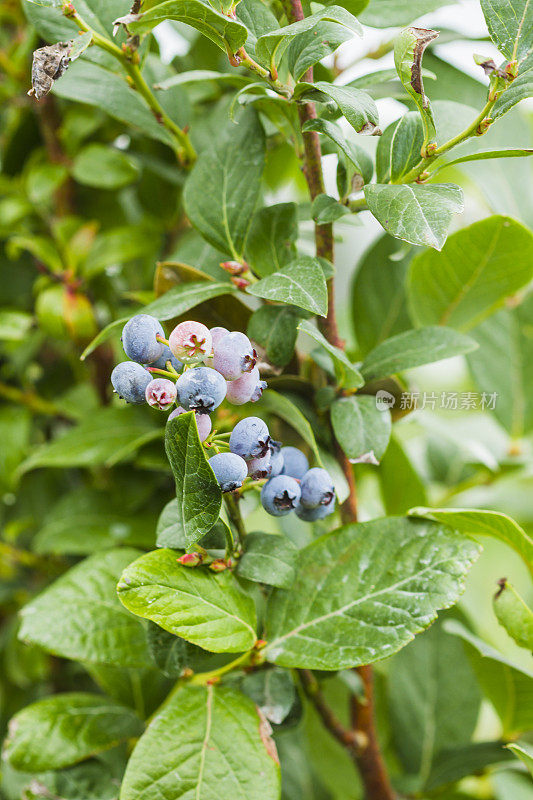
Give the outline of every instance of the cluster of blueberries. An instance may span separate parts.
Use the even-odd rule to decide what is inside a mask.
[[[112,370],[111,381],[115,392],[129,403],[146,403],[165,412],[176,406],[167,419],[194,410],[200,439],[204,442],[211,434],[212,423],[209,415],[226,399],[236,405],[258,401],[267,385],[260,378],[256,352],[247,336],[240,332],[230,332],[224,327],[207,328],[204,324],[193,321],[180,322],[173,330],[167,340],[160,322],[148,314],[139,314],[129,319],[122,331],[123,348],[130,361],[121,362]],[[239,489],[246,478],[267,479],[261,490],[261,502],[267,512],[275,516],[283,516],[294,510],[301,519],[311,522],[325,517],[335,509],[335,495],[332,480],[327,471],[320,468],[310,468],[305,453],[293,447],[284,447],[271,439],[266,423],[258,417],[246,417],[234,427],[229,440],[229,452],[219,452],[208,460],[224,493]]]
[[[283,516],[295,510],[298,517],[309,522],[321,519],[333,512],[335,505],[335,494],[332,480],[328,472],[321,468],[310,468],[307,458],[302,451],[294,447],[282,447],[280,443],[272,440],[266,423],[258,417],[253,416],[242,419],[234,428],[229,439],[229,452],[219,453],[208,459],[223,492],[233,491],[241,486],[246,476],[255,479],[268,478],[261,491],[261,501],[264,509],[270,514],[277,517]]]
[[[260,378],[256,352],[247,336],[240,332],[231,332],[222,327],[208,328],[200,322],[186,321],[178,324],[171,333],[167,342],[161,323],[150,315],[140,314],[131,318],[123,328],[121,339],[125,353],[132,360],[119,363],[112,372],[111,381],[115,392],[129,403],[137,404],[146,403],[165,412],[177,405],[169,418],[191,410],[195,412],[201,441],[205,441],[211,430],[211,421],[208,415],[226,399],[236,405],[258,401],[267,385]],[[157,377],[158,373],[167,377]]]

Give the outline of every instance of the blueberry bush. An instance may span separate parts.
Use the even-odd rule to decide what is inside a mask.
[[[0,6],[0,486],[0,652],[1,800],[526,800],[533,796],[532,434],[533,430],[533,197],[530,98],[533,94],[533,3],[529,0],[468,0],[440,15],[448,0],[29,0],[5,0]]]

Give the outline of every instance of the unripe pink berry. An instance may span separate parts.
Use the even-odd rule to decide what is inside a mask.
[[[145,391],[146,402],[151,406],[164,411],[169,409],[176,400],[177,392],[175,383],[167,379],[157,378],[149,382]]]
[[[260,379],[259,369],[255,366],[251,371],[243,374],[241,378],[231,381],[227,381],[227,390],[226,399],[231,403],[235,405],[241,405],[248,402],[255,402],[261,397],[263,389],[266,388],[266,383]]]
[[[212,428],[212,424],[211,417],[207,414],[201,414],[195,413],[195,417],[198,429],[199,437],[201,442],[205,441],[211,432]],[[168,418],[168,421],[187,412],[183,407],[179,406],[171,412]]]
[[[185,321],[177,325],[169,336],[169,346],[173,354],[181,361],[187,364],[197,363],[205,360],[211,354],[212,348],[212,338],[209,329],[201,323],[193,321]]]

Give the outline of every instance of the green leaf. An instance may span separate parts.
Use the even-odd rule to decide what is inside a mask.
[[[510,85],[501,93],[490,115],[495,119],[499,118],[510,110],[518,103],[527,98],[533,96],[533,52],[518,66],[518,75]]]
[[[450,747],[440,752],[436,757],[426,785],[426,791],[430,792],[473,775],[482,775],[487,767],[509,761],[503,741],[484,741],[464,744],[459,747]],[[466,796],[454,794],[450,800],[466,800]]]
[[[469,355],[467,361],[472,376],[480,392],[497,392],[497,398],[493,411],[494,415],[512,436],[518,438],[533,429],[533,339],[530,334],[533,323],[533,294],[515,308],[501,310],[475,328],[471,333],[480,346],[476,352]]]
[[[388,376],[408,369],[466,353],[476,349],[479,345],[473,339],[450,329],[434,326],[403,332],[382,342],[367,355],[361,367],[361,372],[365,380],[374,379]]]
[[[273,364],[279,366],[285,366],[291,361],[294,351],[297,335],[297,328],[299,320],[298,313],[290,307],[271,305],[265,305],[253,313],[248,324],[247,335],[254,341],[265,349],[268,360]]]
[[[410,508],[419,504],[426,504],[428,501],[424,482],[416,470],[407,454],[396,436],[392,434],[386,451],[380,462],[380,468],[378,472],[382,497],[387,515],[406,514]]]
[[[504,579],[501,580],[499,590],[493,599],[493,606],[495,614],[499,622],[516,642],[519,645],[533,651],[533,612],[528,606],[513,586]]]
[[[228,686],[181,686],[154,719],[138,743],[128,763],[121,789],[120,800],[156,800],[164,796],[166,800],[184,800],[189,797],[198,800],[209,800],[234,797],[249,800],[278,800],[280,791],[279,767],[274,745],[269,736],[253,702],[241,693]]]
[[[365,187],[365,196],[369,209],[386,231],[395,237],[416,245],[427,245],[441,251],[445,242],[453,214],[461,213],[464,207],[462,190],[454,184],[402,185],[372,184]]]
[[[533,540],[515,521],[505,514],[499,512],[475,509],[476,510],[458,508],[448,509],[422,508],[413,509],[409,512],[412,516],[429,518],[443,523],[468,536],[488,535],[502,541],[512,548],[522,557],[529,569],[533,572]]]
[[[271,722],[278,725],[288,716],[297,698],[296,689],[290,673],[285,670],[274,668],[245,675],[240,685],[243,692],[252,699],[263,715]]]
[[[425,145],[436,142],[436,127],[429,99],[425,94],[424,89],[422,70],[422,61],[425,48],[440,34],[433,30],[415,27],[409,27],[402,31],[395,40],[394,49],[394,59],[397,72],[401,82],[407,92],[414,101],[419,111],[423,127],[423,141]]]
[[[526,742],[517,742],[505,745],[507,749],[511,750],[515,755],[523,761],[533,778],[533,746]]]
[[[154,661],[158,668],[169,678],[177,678],[181,675],[186,664],[186,648],[190,646],[186,641],[168,632],[154,623],[149,623],[147,630],[147,637],[148,647]]]
[[[327,56],[333,53],[343,43],[352,39],[354,33],[350,30],[332,22],[320,21],[315,27],[296,37],[290,42],[287,52],[287,60],[288,68],[295,81],[299,81],[309,68],[313,66]],[[352,13],[352,9],[347,9]]]
[[[376,157],[377,181],[381,184],[389,182],[397,183],[415,166],[419,163],[421,156],[421,150],[424,136],[422,123],[419,114],[415,112],[408,112],[388,127],[378,142]]]
[[[247,35],[246,27],[242,23],[223,14],[208,3],[201,0],[166,0],[166,2],[160,2],[152,8],[141,14],[139,19],[128,24],[128,29],[137,34],[144,34],[150,31],[157,25],[166,20],[174,20],[191,26],[199,31],[226,52],[226,42],[231,53],[235,53],[246,41]]]
[[[91,278],[111,266],[126,263],[136,259],[145,257],[154,253],[154,241],[153,230],[148,226],[134,226],[125,225],[100,232],[96,237],[87,256],[86,260],[82,267],[83,275]]]
[[[465,748],[470,742],[477,722],[481,701],[479,686],[462,646],[457,638],[445,632],[441,625],[436,624],[419,636],[392,659],[389,672],[388,691],[394,740],[405,771],[415,777],[419,791],[426,786],[441,753],[452,746],[456,748]]]
[[[432,177],[443,169],[463,163],[481,160],[483,161],[495,159],[528,157],[533,155],[533,149],[517,149],[508,148],[503,149],[477,152],[457,158],[439,165],[436,169],[432,170]]]
[[[82,467],[100,465],[113,465],[130,457],[144,444],[162,436],[162,431],[153,417],[147,416],[142,409],[130,407],[124,408],[102,408],[92,414],[80,424],[71,428],[60,437],[35,449],[19,468],[21,474],[39,467]]]
[[[372,160],[368,155],[365,150],[351,141],[346,140],[339,126],[335,123],[321,118],[306,120],[302,128],[303,132],[310,131],[315,131],[326,136],[336,145],[338,149],[345,157],[356,173],[362,176],[364,183],[368,183],[371,180],[373,172],[373,165]]]
[[[0,341],[21,341],[25,339],[32,325],[32,316],[26,312],[13,309],[5,309],[0,310]]]
[[[149,314],[162,321],[170,320],[178,317],[195,306],[222,295],[235,294],[237,290],[231,283],[203,280],[184,283],[170,289],[154,301],[148,304],[142,308],[142,313]],[[118,319],[106,326],[90,343],[82,353],[81,360],[85,360],[99,345],[108,340],[111,335],[123,327],[133,313],[129,316]]]
[[[59,80],[54,81],[53,93],[59,97],[94,106],[106,112],[111,116],[140,131],[151,138],[172,146],[173,140],[170,134],[164,126],[158,123],[154,116],[139,94],[127,85],[122,77],[98,65],[81,59],[73,63]]]
[[[379,135],[379,114],[374,100],[364,91],[351,86],[339,86],[319,81],[313,84],[303,82],[298,84],[294,95],[301,101],[309,99],[325,102],[324,95],[334,101],[343,115],[354,130],[358,133],[369,135]]]
[[[313,452],[317,465],[321,466],[321,460],[320,455],[313,430],[307,419],[293,402],[283,395],[270,389],[263,393],[261,400],[261,405],[264,410],[278,416],[294,429],[309,446]]]
[[[502,54],[511,62],[521,61],[528,56],[533,48],[533,11],[530,0],[481,0],[481,5],[491,38]]]
[[[298,234],[297,207],[296,203],[280,203],[259,209],[253,216],[246,243],[246,259],[256,274],[263,277],[279,270],[296,258],[296,248],[295,244]]]
[[[200,441],[194,412],[187,412],[167,422],[165,436],[165,449],[175,478],[177,502],[176,509],[178,526],[182,528],[184,537],[188,545],[194,544],[213,527],[219,517],[222,500],[222,494],[212,469],[209,465],[204,448]]]
[[[352,290],[352,319],[359,349],[364,355],[386,339],[412,327],[407,308],[405,289],[405,280],[410,259],[409,254],[398,249],[402,246],[393,238],[385,234],[378,239],[365,253],[355,275]]]
[[[323,270],[318,259],[307,256],[299,256],[297,259],[282,269],[262,279],[248,287],[247,291],[252,295],[273,301],[286,303],[326,317],[328,308],[327,286]]]
[[[94,694],[73,692],[48,696],[24,708],[10,720],[8,735],[4,745],[4,755],[14,769],[31,772],[59,769],[69,766],[110,748],[129,738],[139,736],[143,730],[142,722],[132,710],[107,698]]]
[[[144,629],[138,620],[124,610],[116,597],[115,585],[122,571],[140,552],[130,548],[122,548],[95,554],[69,570],[23,608],[21,614],[20,639],[37,645],[55,655],[75,660],[126,667],[152,666],[146,643]]]
[[[344,205],[340,203],[334,198],[326,194],[321,194],[314,198],[311,208],[311,214],[314,221],[318,224],[325,224],[334,222],[346,215],[350,215],[350,210]]]
[[[377,461],[381,459],[387,448],[391,432],[391,422],[390,411],[387,407],[384,411],[377,407],[376,398],[372,395],[354,395],[335,400],[331,407],[331,419],[336,438],[349,459],[358,459],[365,455],[371,454]]]
[[[298,551],[291,541],[282,536],[256,532],[247,534],[244,545],[244,552],[238,562],[237,573],[240,577],[257,582],[279,587],[288,588],[292,585],[295,575],[294,567],[297,559]]]
[[[74,160],[72,167],[72,173],[77,182],[86,185],[101,189],[117,189],[132,183],[139,177],[139,170],[137,166],[125,153],[102,144],[93,143],[88,145],[79,152]]]
[[[343,351],[330,344],[322,334],[308,321],[302,320],[299,325],[298,328],[312,338],[323,348],[329,353],[333,360],[339,385],[347,389],[355,389],[363,385],[364,379],[358,370],[349,360]]]
[[[2,455],[0,459],[0,488],[3,493],[14,490],[18,481],[17,469],[30,449],[32,429],[31,415],[29,409],[15,406],[14,404],[5,404],[0,410],[0,439],[2,443]]]
[[[177,86],[196,84],[211,83],[215,85],[227,85],[238,88],[245,86],[250,82],[248,76],[230,73],[218,72],[214,70],[198,69],[175,74],[157,84],[156,88],[159,90],[167,90]]]
[[[333,5],[285,27],[275,29],[264,34],[258,38],[255,49],[256,55],[260,62],[265,64],[275,64],[279,62],[285,50],[294,39],[312,29],[321,21],[329,21],[347,28],[355,34],[362,36],[362,27],[353,15],[340,6]]]
[[[238,126],[232,124],[219,135],[213,148],[202,152],[185,185],[184,200],[187,214],[192,223],[207,241],[220,250],[229,254],[236,260],[241,260],[252,217],[259,195],[265,156],[265,139],[263,130],[254,111],[246,110],[241,116]],[[205,192],[206,184],[211,187],[210,193]]]
[[[184,528],[180,521],[177,498],[168,502],[163,509],[157,523],[156,536],[156,546],[177,549],[187,549],[188,545],[185,536]]]
[[[530,231],[515,220],[502,216],[492,216],[459,231],[451,236],[441,255],[430,252],[419,254],[412,262],[409,277],[408,290],[411,308],[415,319],[421,325],[440,324],[467,330],[479,323],[504,303],[505,298],[515,293],[533,278],[533,236]]]
[[[62,273],[64,269],[63,263],[60,255],[57,249],[51,241],[45,237],[35,236],[26,236],[18,235],[10,238],[7,243],[6,248],[8,256],[12,259],[17,258],[20,253],[25,250],[32,254],[37,261],[41,262],[53,272]]]
[[[151,620],[166,630],[211,652],[242,652],[252,648],[256,640],[256,618],[254,602],[240,587],[234,576],[230,572],[214,573],[203,567],[190,568],[179,565],[175,551],[168,549],[160,549],[143,555],[125,569],[117,587],[119,599],[125,607],[138,616]]]
[[[514,736],[533,727],[533,673],[519,668],[493,648],[477,637],[456,621],[449,621],[444,624],[447,631],[462,638],[468,656],[484,693],[494,707],[502,722],[504,738]]]
[[[370,4],[360,17],[363,24],[379,28],[388,28],[392,26],[400,26],[412,23],[415,18],[424,15],[441,7],[449,4],[449,0],[417,0],[415,7],[411,0],[371,0]]]
[[[400,518],[385,518],[366,523],[348,525],[319,538],[299,552],[296,578],[290,590],[275,589],[269,600],[267,611],[267,645],[264,651],[266,658],[281,666],[333,670],[370,663],[395,653],[435,619],[437,610],[451,606],[463,592],[465,575],[479,553],[478,545],[439,525]]]

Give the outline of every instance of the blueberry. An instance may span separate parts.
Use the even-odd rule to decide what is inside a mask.
[[[159,359],[163,352],[163,344],[156,339],[157,333],[165,339],[165,333],[159,321],[150,315],[140,314],[131,318],[126,324],[123,329],[121,338],[124,351],[129,358],[140,364],[152,364],[155,360]]]
[[[145,393],[146,400],[149,405],[164,411],[169,409],[175,402],[177,393],[176,384],[170,380],[162,378],[155,378],[146,386]]]
[[[253,401],[254,396],[261,386],[266,387],[266,383],[261,381],[258,368],[254,367],[250,372],[243,374],[240,378],[231,381],[227,381],[227,397],[228,401],[235,405],[241,405],[248,402]],[[262,393],[262,388],[260,390],[259,396],[255,399],[259,399]]]
[[[214,455],[209,459],[209,463],[214,472],[219,485],[223,492],[228,492],[233,491],[241,486],[247,475],[247,466],[245,461],[239,456],[233,453],[224,452]]]
[[[168,346],[169,345],[163,345],[163,352],[161,356],[149,365],[149,366],[164,370],[167,369],[167,361],[170,361],[173,367],[177,372],[181,372],[183,369],[183,362],[179,361],[173,354]]]
[[[314,509],[319,506],[330,504],[335,495],[333,483],[330,475],[325,469],[319,468],[311,468],[303,477],[300,484],[301,492],[301,504],[306,508]]]
[[[320,505],[314,508],[307,508],[299,504],[296,510],[296,515],[305,522],[314,522],[320,519],[322,519],[333,513],[335,506],[335,500],[334,496],[328,504]]]
[[[207,367],[200,367],[187,370],[179,377],[176,384],[179,403],[187,410],[193,410],[201,414],[210,413],[222,403],[226,394],[226,382],[218,372]]]
[[[262,396],[263,392],[267,387],[267,382],[263,380],[259,380],[257,383],[250,399],[250,402],[257,402]]]
[[[212,428],[212,424],[211,417],[207,414],[200,414],[195,411],[195,415],[200,441],[203,442],[209,435]],[[187,412],[183,407],[179,406],[170,413],[167,421],[168,421]]]
[[[244,373],[248,373],[254,368],[257,361],[257,354],[246,335],[240,332],[231,332],[219,339],[214,349],[213,362],[214,368],[223,375],[226,380],[232,381],[241,377]]]
[[[281,452],[281,442],[270,441],[271,463],[271,470],[270,474],[272,478],[282,473],[283,468],[284,464],[283,454]]]
[[[261,493],[261,502],[265,510],[270,514],[274,516],[283,516],[289,513],[298,506],[300,498],[300,488],[296,480],[289,476],[279,475],[269,480],[262,488]]]
[[[177,358],[187,364],[192,364],[204,361],[210,356],[212,349],[212,343],[211,334],[208,328],[203,324],[193,321],[185,321],[177,325],[170,334],[169,341],[169,345],[172,352]]]
[[[213,349],[215,349],[219,341],[230,332],[226,327],[217,326],[210,329],[211,336]]]
[[[137,404],[145,403],[145,392],[146,388],[152,380],[152,376],[146,369],[136,362],[128,361],[117,364],[111,373],[111,382],[116,393],[123,399],[130,403]]]
[[[229,442],[230,450],[246,460],[264,457],[269,451],[270,437],[266,423],[258,417],[251,416],[243,419],[235,426],[231,434]]]
[[[282,454],[284,464],[282,473],[290,476],[296,479],[301,479],[309,469],[308,459],[302,451],[297,448],[290,446],[281,448],[281,456]]]
[[[271,453],[270,450],[263,457],[251,459],[247,462],[248,470],[248,475],[254,480],[263,479],[269,477],[271,474]]]

